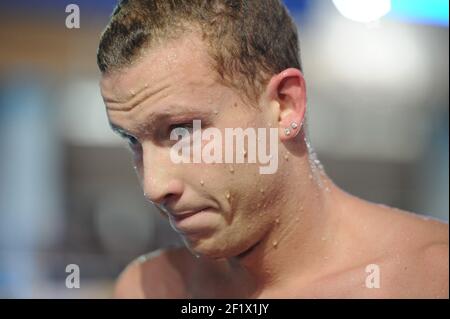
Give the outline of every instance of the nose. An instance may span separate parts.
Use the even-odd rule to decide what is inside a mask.
[[[144,177],[144,191],[146,198],[156,205],[164,205],[170,207],[170,203],[175,201],[180,198],[183,192],[183,185],[181,181],[175,179],[169,180],[164,178],[148,177]]]
[[[143,151],[142,166],[141,170],[142,174],[142,184],[145,195],[152,203],[159,205],[166,205],[170,202],[177,200],[184,193],[184,183],[176,177],[176,169],[175,164],[170,161],[170,156],[160,149],[155,149],[151,150],[143,147]]]

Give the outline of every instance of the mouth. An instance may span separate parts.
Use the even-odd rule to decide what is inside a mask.
[[[196,214],[200,213],[205,209],[203,209],[193,212],[189,212],[181,214],[175,215],[173,215],[173,219],[177,222],[179,222],[185,219],[195,215]]]
[[[208,208],[204,208],[194,211],[188,211],[176,214],[171,214],[173,218],[176,222],[179,222],[192,216],[202,212],[206,210]]]
[[[171,214],[170,217],[172,227],[178,232],[184,234],[193,234],[204,233],[211,230],[216,222],[217,214],[209,206],[195,211],[188,211],[176,214]]]

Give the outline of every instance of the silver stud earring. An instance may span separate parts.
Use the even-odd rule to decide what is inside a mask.
[[[294,129],[294,130],[298,128],[298,124],[296,122],[292,122],[291,125],[292,129]]]
[[[288,136],[291,134],[291,130],[288,128],[286,128],[285,131],[285,135]]]

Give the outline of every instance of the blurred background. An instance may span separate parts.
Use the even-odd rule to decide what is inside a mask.
[[[131,156],[123,142],[110,131],[98,86],[99,74],[96,65],[96,50],[99,37],[115,4],[116,0],[92,1],[0,1],[0,298],[108,298],[111,294],[114,280],[130,261],[143,254],[159,248],[180,244],[180,240],[154,209],[146,204],[131,164]],[[307,82],[311,141],[328,174],[344,189],[363,198],[448,221],[449,203],[449,42],[448,0],[315,0],[285,0],[298,24],[305,75]],[[79,289],[66,289],[67,264],[79,264],[81,279]],[[66,7],[73,2],[80,8],[80,28],[66,28]]]

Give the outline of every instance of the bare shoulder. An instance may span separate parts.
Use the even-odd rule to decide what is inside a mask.
[[[388,296],[412,298],[448,298],[449,292],[449,224],[431,218],[425,217],[408,212],[383,206],[375,205],[378,220],[373,219],[375,234],[374,238],[382,238],[383,246],[386,253],[380,262],[380,267],[384,268],[384,282],[388,292]]]
[[[384,263],[380,263],[382,274],[382,281],[385,283],[387,295],[398,298],[449,298],[449,248],[448,243],[442,242],[431,242],[431,241],[419,247],[394,255]]]
[[[418,215],[410,212],[384,206],[378,206],[379,220],[378,224],[379,228],[378,230],[384,232],[391,233],[395,243],[391,243],[395,247],[399,246],[403,249],[409,249],[423,251],[434,250],[443,250],[436,247],[448,247],[449,239],[449,224],[427,216]]]
[[[449,298],[449,228],[448,224],[432,219],[421,218],[411,214],[409,218],[413,219],[409,223],[405,223],[405,230],[409,232],[413,238],[415,233],[417,236],[415,240],[410,239],[411,243],[405,243],[406,247],[406,252],[410,251],[405,258],[411,269],[403,270],[404,276],[399,276],[399,281],[410,282],[413,284],[410,290],[412,297],[431,298]]]
[[[186,281],[193,263],[193,257],[186,248],[172,248],[170,249],[158,250],[140,257],[129,264],[119,277],[116,283],[113,297],[123,299],[133,299],[152,298],[156,299],[169,298],[187,298],[188,292]]]

